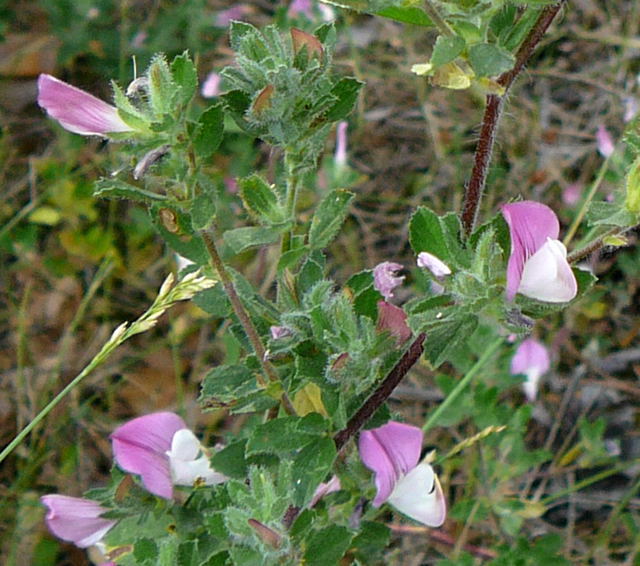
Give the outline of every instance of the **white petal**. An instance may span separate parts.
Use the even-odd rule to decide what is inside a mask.
[[[533,368],[526,372],[527,379],[522,385],[523,390],[528,400],[531,402],[535,401],[537,394],[540,379],[542,374],[538,369]]]
[[[391,495],[388,500],[397,510],[411,518],[428,526],[437,527],[443,524],[446,516],[446,504],[440,484],[430,465],[422,462],[398,481]]]
[[[212,485],[225,481],[226,477],[212,469],[206,456],[201,456],[200,458],[188,461],[177,459],[171,459],[171,466],[172,478],[174,485],[178,485],[193,486],[197,479],[202,481],[207,485]]]
[[[560,303],[572,300],[577,295],[577,282],[566,259],[566,248],[560,241],[548,238],[546,243],[533,255],[525,263],[519,287],[518,292],[528,297],[546,302]]]
[[[170,459],[192,460],[196,459],[201,448],[200,442],[191,430],[187,429],[181,429],[175,433],[172,439],[171,450],[166,453]]]

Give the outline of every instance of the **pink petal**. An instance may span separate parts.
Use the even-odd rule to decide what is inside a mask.
[[[389,498],[400,478],[417,466],[422,445],[423,434],[420,428],[397,422],[391,421],[381,427],[374,429],[362,431],[359,438],[359,449],[361,458],[365,466],[374,472],[377,491],[373,504],[377,507]]]
[[[562,199],[564,203],[571,206],[577,204],[577,203],[582,195],[583,188],[580,183],[573,183],[565,187],[565,188],[562,192]]]
[[[316,505],[319,500],[325,496],[329,494],[340,490],[341,486],[340,479],[335,475],[327,482],[323,482],[319,484],[315,491],[311,501],[309,504],[310,508]]]
[[[41,496],[41,501],[48,509],[45,521],[50,531],[56,536],[62,539],[73,543],[80,548],[85,548],[93,545],[100,541],[112,527],[116,524],[115,520],[104,519],[99,516],[108,511],[96,502],[88,499],[67,496],[56,494]]]
[[[615,149],[615,146],[612,138],[605,126],[601,124],[598,128],[596,135],[596,141],[598,150],[601,155],[606,158],[612,155]]]
[[[178,415],[168,412],[161,412],[143,416],[132,420],[117,428],[111,435],[114,454],[118,466],[128,472],[140,475],[143,483],[147,490],[156,495],[168,499],[172,498],[173,490],[169,465],[169,459],[165,452],[170,450],[173,437],[178,430],[187,428],[185,423]]]
[[[545,244],[548,238],[557,239],[559,234],[559,222],[554,212],[544,204],[532,201],[522,201],[501,206],[502,213],[509,227],[511,239],[511,251],[507,268],[507,300],[513,300],[519,288],[525,262]]]
[[[441,278],[450,274],[451,274],[451,269],[441,260],[437,257],[427,252],[419,252],[417,260],[417,264],[419,267],[428,269],[437,278]]]
[[[270,329],[271,339],[276,340],[287,337],[293,335],[290,329],[284,326],[271,325]]]
[[[395,277],[395,273],[404,267],[400,264],[386,261],[377,265],[374,269],[374,288],[381,293],[385,299],[389,299],[393,297],[393,289],[403,283],[404,276]]]
[[[219,73],[215,72],[210,72],[201,86],[201,95],[206,98],[210,98],[219,95],[220,91],[220,85],[222,77]]]
[[[532,338],[526,338],[518,347],[511,361],[510,370],[512,374],[523,374],[527,376],[527,381],[523,386],[529,400],[533,401],[536,397],[538,382],[541,376],[549,370],[550,366],[550,358],[547,348],[540,342]]]
[[[384,301],[378,301],[378,312],[377,331],[387,331],[397,338],[398,343],[403,343],[411,337],[412,333],[406,322],[407,316],[403,309]]]
[[[119,116],[116,108],[86,92],[46,74],[41,74],[38,79],[38,104],[43,108],[66,129],[72,132],[84,135],[95,135],[106,136],[110,133],[133,131]]]

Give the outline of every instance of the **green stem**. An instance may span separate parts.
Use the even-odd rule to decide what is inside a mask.
[[[108,357],[111,353],[120,343],[110,340],[81,372],[50,401],[18,434],[0,453],[0,464],[24,439],[60,402],[69,393]]]
[[[423,427],[423,432],[427,431],[434,426],[440,417],[454,402],[460,395],[471,381],[484,366],[499,347],[503,343],[504,339],[500,337],[489,346],[475,364],[459,382],[446,398],[429,417]]]
[[[296,163],[289,152],[285,152],[284,162],[286,173],[286,211],[287,217],[295,227],[296,210],[299,182],[298,174],[295,171]],[[291,242],[293,234],[293,226],[292,229],[283,234],[281,246],[281,254],[288,252],[291,248]]]
[[[261,366],[264,373],[270,382],[279,386],[282,405],[289,414],[296,414],[295,410],[286,393],[276,370],[268,359],[267,352],[255,327],[236,290],[232,279],[219,253],[213,237],[206,230],[202,230],[200,233],[209,254],[212,266],[219,276],[233,309],[251,344],[257,359]],[[261,380],[260,386],[266,387],[267,383]]]
[[[442,35],[449,36],[454,36],[455,32],[449,25],[441,15],[431,0],[425,0],[424,5],[424,9],[427,14]]]
[[[617,466],[593,475],[581,481],[576,483],[572,486],[563,490],[560,490],[541,500],[541,502],[545,507],[554,501],[570,494],[578,491],[600,481],[618,473],[638,463],[638,459],[628,462],[623,465]]]
[[[607,157],[604,161],[593,184],[578,213],[574,219],[563,241],[564,245],[568,247],[569,244],[573,238],[583,219],[592,200],[604,177],[609,165],[610,157]]]

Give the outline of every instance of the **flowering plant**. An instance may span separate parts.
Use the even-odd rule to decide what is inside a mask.
[[[460,6],[441,13],[431,1],[424,10],[397,2],[365,3],[362,10],[417,25],[436,26],[438,36],[429,61],[413,68],[434,86],[458,90],[474,87],[487,94],[487,108],[479,152],[465,189],[461,214],[416,206],[407,225],[412,264],[392,257],[335,281],[327,258],[350,214],[357,177],[348,165],[347,122],[364,84],[354,77],[340,76],[332,65],[337,36],[336,26],[325,21],[312,31],[229,21],[229,38],[235,61],[198,87],[198,69],[187,51],[171,60],[156,55],[145,73],[123,88],[115,84],[113,105],[45,73],[38,81],[38,104],[67,131],[112,141],[119,167],[96,184],[97,198],[126,199],[145,209],[154,230],[180,260],[179,280],[167,279],[150,310],[133,323],[119,326],[73,387],[132,335],[152,329],[161,315],[178,301],[190,300],[220,325],[230,353],[203,376],[198,402],[203,412],[226,416],[237,423],[216,447],[207,446],[194,422],[168,410],[137,416],[110,432],[114,463],[110,484],[92,490],[83,498],[52,494],[41,497],[51,533],[82,548],[95,546],[106,564],[373,564],[384,553],[392,530],[380,519],[390,506],[400,513],[396,518],[424,529],[447,528],[447,521],[460,521],[460,508],[447,518],[456,494],[450,464],[459,452],[481,442],[505,453],[501,464],[515,467],[545,455],[525,452],[521,433],[530,410],[526,405],[510,414],[500,410],[498,393],[516,387],[516,378],[500,386],[474,378],[491,366],[499,376],[524,375],[527,401],[535,402],[540,379],[552,366],[545,346],[530,336],[537,319],[557,313],[581,300],[596,276],[575,266],[577,261],[638,220],[636,169],[630,173],[626,198],[594,211],[592,239],[581,248],[567,253],[575,228],[561,241],[559,216],[546,204],[524,198],[499,203],[478,223],[497,119],[511,85],[563,3],[545,2],[508,11],[479,6],[468,13]],[[400,423],[387,400],[420,359],[444,395],[430,412]],[[231,135],[270,146],[270,167],[230,181],[217,170],[214,157]],[[531,502],[503,493],[500,499],[479,502],[473,513],[495,516],[510,537],[516,536]],[[426,433],[468,417],[478,430],[442,457],[437,450],[420,458]],[[243,259],[265,252],[273,284],[256,281]],[[66,394],[66,388],[0,457],[4,458]],[[288,18],[311,18],[314,9],[299,2]],[[337,132],[334,158],[322,160],[325,142]],[[492,409],[465,413],[471,399]],[[491,482],[499,482],[500,472],[492,468]]]

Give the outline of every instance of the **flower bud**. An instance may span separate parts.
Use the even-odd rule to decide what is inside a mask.
[[[640,158],[638,158],[632,165],[627,177],[626,184],[626,189],[625,208],[631,213],[636,215],[640,214]]]

